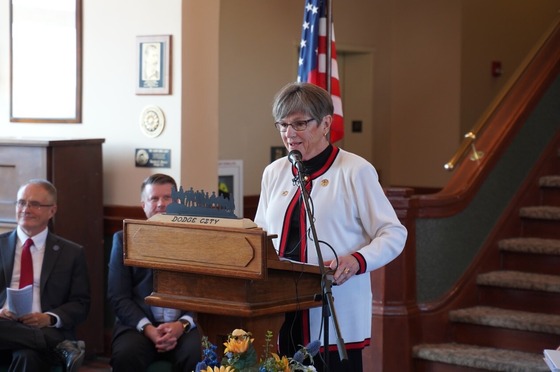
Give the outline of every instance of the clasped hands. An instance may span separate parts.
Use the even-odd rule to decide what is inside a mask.
[[[176,347],[178,339],[183,335],[183,325],[178,321],[175,322],[163,323],[156,327],[152,325],[147,326],[144,333],[154,344],[157,351],[161,353],[173,350]]]
[[[7,319],[18,321],[26,325],[37,328],[41,328],[50,326],[50,315],[45,313],[30,313],[23,316],[17,319],[14,314],[5,308],[0,311],[0,317]]]

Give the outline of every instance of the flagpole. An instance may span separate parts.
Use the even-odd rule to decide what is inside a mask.
[[[332,26],[333,22],[332,15],[332,0],[325,0],[326,18],[327,22],[326,33],[326,66],[326,90],[331,93],[332,59]]]
[[[326,77],[326,90],[332,95],[331,81],[332,73],[332,28],[333,23],[332,14],[332,0],[323,0],[325,3],[327,27],[326,28],[326,41],[327,45],[326,52],[326,69],[325,73]],[[344,340],[341,336],[340,329],[334,307],[331,289],[330,287],[326,289],[324,294],[327,298],[324,300],[323,313],[330,312],[333,322],[339,357],[340,361],[347,361],[348,359],[346,348]],[[329,364],[329,351],[327,346],[329,343],[329,335],[328,316],[325,316],[324,333],[324,355],[325,363],[328,370]],[[316,248],[320,258],[320,250],[316,242]],[[318,242],[316,236],[314,236],[314,240]],[[329,133],[329,142],[330,140],[330,131]],[[304,192],[304,188],[302,188],[302,192]],[[314,227],[312,223],[312,231]]]

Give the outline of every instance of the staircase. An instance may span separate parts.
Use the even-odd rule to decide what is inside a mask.
[[[539,205],[520,207],[518,218],[521,227],[519,236],[503,239],[498,244],[500,263],[498,270],[478,274],[476,279],[477,293],[477,302],[474,306],[450,311],[448,315],[450,327],[450,343],[422,344],[413,347],[415,371],[443,372],[478,371],[550,371],[543,359],[543,350],[560,347],[560,166],[554,165],[553,169],[559,174],[542,176],[538,179]],[[560,158],[555,158],[556,163],[560,163]]]

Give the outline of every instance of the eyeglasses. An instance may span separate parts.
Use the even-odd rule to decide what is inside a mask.
[[[290,126],[296,131],[302,131],[306,130],[307,126],[311,121],[316,120],[313,118],[306,120],[302,120],[291,122],[293,123],[277,122],[275,124],[276,128],[281,132],[286,132],[289,126]]]
[[[41,204],[40,202],[36,201],[19,200],[15,203],[18,209],[22,209],[25,207],[36,210],[40,209],[42,207],[51,207],[55,204]]]

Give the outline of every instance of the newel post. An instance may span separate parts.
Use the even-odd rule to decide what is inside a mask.
[[[364,370],[380,372],[387,371],[413,371],[411,354],[412,347],[419,335],[417,320],[419,314],[416,296],[416,251],[415,247],[416,235],[415,226],[416,208],[414,200],[410,198],[414,190],[407,188],[394,188],[385,190],[387,195],[396,211],[399,218],[408,230],[408,238],[403,252],[393,261],[386,266],[371,273],[373,297],[372,332],[372,345],[364,350]]]

